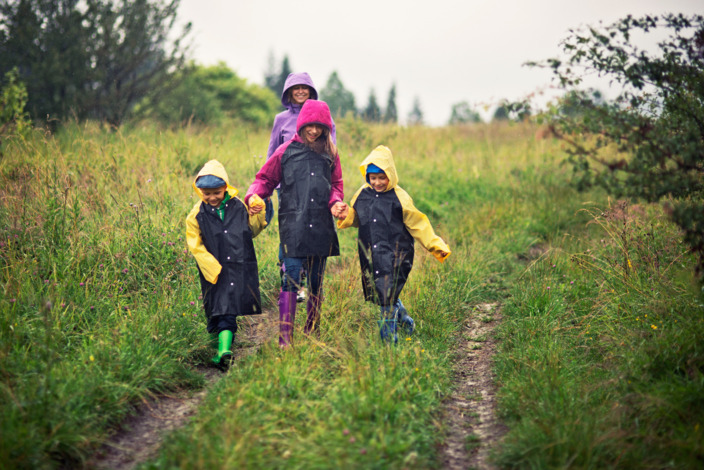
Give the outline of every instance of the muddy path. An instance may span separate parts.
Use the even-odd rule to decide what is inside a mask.
[[[500,310],[496,304],[479,304],[468,314],[461,331],[453,370],[454,376],[454,390],[446,400],[443,416],[447,435],[441,452],[444,469],[493,469],[487,460],[493,444],[505,433],[505,429],[495,416],[495,387],[491,361],[496,345],[493,335],[494,328],[500,320]],[[205,375],[206,385],[199,391],[186,391],[145,401],[111,438],[106,442],[85,466],[92,469],[130,470],[157,455],[163,439],[168,433],[185,425],[196,414],[199,405],[213,385],[224,376],[218,369],[205,367],[198,369]],[[276,337],[278,312],[269,310],[261,315],[245,317],[240,326],[238,346],[234,349],[235,363],[256,352],[263,343]]]
[[[455,364],[453,368],[455,388],[446,401],[443,416],[447,434],[442,450],[443,468],[451,470],[460,469],[494,469],[489,462],[489,454],[493,446],[505,433],[506,429],[496,416],[496,387],[492,367],[492,358],[496,348],[496,343],[493,333],[495,327],[501,319],[500,309],[497,304],[478,304],[467,317],[461,330]]]
[[[196,414],[198,407],[212,386],[224,376],[221,371],[213,367],[202,366],[197,369],[204,375],[206,381],[203,389],[196,391],[185,391],[171,395],[163,395],[150,400],[146,400],[137,408],[132,416],[126,419],[119,430],[105,443],[87,463],[85,467],[100,470],[131,470],[139,464],[157,456],[159,449],[164,438],[168,433],[185,425],[192,416]],[[263,343],[277,337],[278,325],[278,312],[267,310],[263,314],[244,317],[237,322],[239,328],[233,348],[234,364],[257,351]]]

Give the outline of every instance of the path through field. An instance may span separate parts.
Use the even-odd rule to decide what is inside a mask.
[[[491,363],[496,344],[493,335],[494,326],[500,321],[500,311],[496,304],[480,304],[473,309],[466,319],[461,332],[454,370],[455,390],[447,401],[443,417],[448,433],[443,450],[444,469],[489,469],[493,468],[488,461],[489,453],[493,445],[505,432],[505,428],[496,418],[495,386]]]
[[[491,469],[487,459],[493,443],[505,432],[495,416],[495,388],[491,371],[491,359],[496,345],[492,333],[500,314],[495,304],[480,304],[468,315],[462,330],[454,368],[455,391],[447,400],[444,415],[448,435],[441,453],[445,469]],[[129,470],[157,455],[164,436],[169,432],[185,425],[196,412],[200,403],[210,388],[224,375],[216,369],[203,367],[202,371],[206,378],[206,387],[195,393],[183,393],[172,396],[164,396],[145,402],[111,439],[99,451],[88,464],[88,468],[119,470]],[[235,349],[235,362],[257,351],[261,344],[277,335],[276,312],[269,310],[261,315],[248,317],[241,321],[241,330],[244,347]]]
[[[201,369],[206,379],[206,387],[195,393],[184,392],[173,396],[163,396],[153,400],[146,401],[137,410],[135,415],[126,420],[122,427],[100,450],[88,464],[89,468],[117,470],[129,470],[141,463],[156,456],[163,439],[167,433],[185,425],[191,416],[196,413],[198,406],[209,390],[224,375],[218,369],[203,366]],[[242,347],[232,348],[235,357],[233,366],[247,356],[257,351],[263,342],[275,337],[277,333],[277,326],[274,320],[275,312],[266,311],[262,314],[245,317],[239,321],[239,334],[244,338]]]

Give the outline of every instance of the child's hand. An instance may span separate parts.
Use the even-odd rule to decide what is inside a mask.
[[[340,220],[344,220],[348,217],[349,213],[349,206],[345,204],[345,206],[339,213],[337,217]]]
[[[340,214],[342,211],[346,211],[348,207],[344,202],[336,202],[331,208],[331,212],[333,216],[339,219],[340,219]]]

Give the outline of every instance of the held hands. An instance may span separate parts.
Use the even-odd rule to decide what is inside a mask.
[[[249,205],[248,206],[248,211],[249,215],[255,215],[261,212],[265,207],[263,200],[257,195],[253,194],[248,201]]]
[[[334,217],[340,220],[344,220],[347,216],[349,212],[349,207],[346,203],[342,202],[337,202],[330,208],[331,212]]]

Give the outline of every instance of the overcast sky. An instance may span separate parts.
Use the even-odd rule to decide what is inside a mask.
[[[442,125],[448,122],[453,104],[466,100],[485,117],[489,117],[494,104],[502,99],[518,100],[550,86],[551,72],[522,66],[528,60],[540,60],[559,55],[559,44],[571,28],[612,22],[628,14],[636,16],[669,12],[704,14],[703,0],[415,0],[287,1],[279,0],[181,0],[179,18],[193,23],[193,57],[198,64],[211,65],[223,61],[240,76],[261,85],[272,53],[278,70],[284,55],[288,56],[293,71],[310,73],[319,91],[324,87],[331,73],[336,70],[345,87],[354,93],[358,109],[364,107],[373,88],[380,107],[385,107],[392,84],[396,85],[396,103],[400,120],[405,121],[415,98],[419,99],[426,123],[430,125]]]

